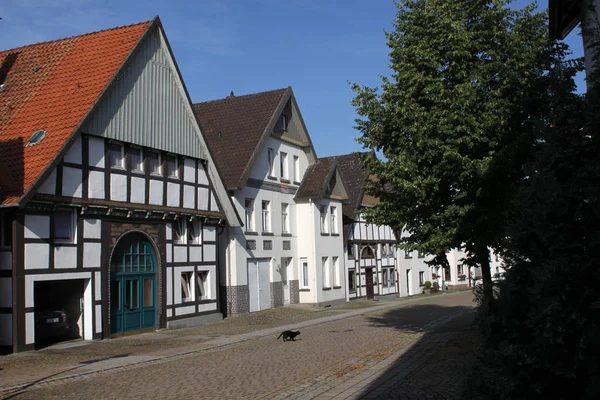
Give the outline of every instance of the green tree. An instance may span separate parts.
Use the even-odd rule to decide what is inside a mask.
[[[511,10],[505,0],[474,1],[422,0],[398,0],[393,30],[386,33],[390,54],[391,76],[382,78],[381,89],[353,85],[356,96],[352,102],[361,118],[356,120],[360,144],[374,151],[365,153],[363,161],[369,172],[378,177],[368,189],[382,201],[369,211],[367,217],[374,222],[387,224],[399,231],[404,227],[411,235],[403,239],[403,247],[438,255],[453,248],[465,248],[467,265],[481,266],[485,297],[490,305],[493,297],[488,248],[501,249],[506,234],[504,228],[510,202],[525,175],[523,166],[536,142],[533,126],[539,123],[542,111],[535,101],[545,89],[540,80],[553,61],[553,51],[548,39],[545,14],[534,12],[534,5],[521,10]]]

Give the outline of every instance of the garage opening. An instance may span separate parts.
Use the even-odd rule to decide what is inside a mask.
[[[44,347],[62,341],[83,338],[83,313],[84,279],[40,281],[35,282],[34,290],[35,340],[36,348]]]

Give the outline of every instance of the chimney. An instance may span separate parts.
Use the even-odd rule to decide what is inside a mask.
[[[232,90],[231,89],[229,97],[235,97],[234,91]]]

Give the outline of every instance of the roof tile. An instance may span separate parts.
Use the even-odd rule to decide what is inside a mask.
[[[0,92],[0,157],[13,181],[13,186],[0,188],[0,203],[5,204],[18,203],[56,157],[128,56],[153,21],[140,23],[53,41],[40,43],[0,52],[0,61],[4,67],[0,67],[0,80],[4,80],[4,87]],[[47,131],[47,137],[37,146],[24,147],[31,135],[40,128]]]

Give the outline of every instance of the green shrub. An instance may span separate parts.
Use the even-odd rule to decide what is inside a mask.
[[[433,284],[429,281],[425,281],[424,285],[425,289],[431,289],[432,285]]]

